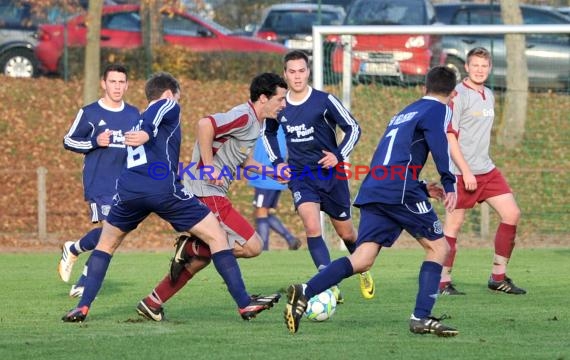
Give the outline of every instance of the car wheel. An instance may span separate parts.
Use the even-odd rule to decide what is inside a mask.
[[[37,61],[32,51],[24,49],[14,49],[7,52],[0,57],[0,69],[4,75],[12,77],[20,77],[29,78],[34,77],[37,73]]]
[[[448,57],[446,62],[446,66],[452,70],[453,70],[456,76],[456,82],[458,83],[462,81],[467,75],[466,70],[465,72],[464,62],[459,59],[452,57]]]

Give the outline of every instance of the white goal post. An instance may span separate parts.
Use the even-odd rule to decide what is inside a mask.
[[[350,110],[351,76],[350,35],[375,34],[410,34],[433,35],[453,35],[476,34],[491,34],[495,35],[500,34],[559,34],[561,33],[570,34],[570,25],[471,25],[467,26],[461,25],[423,25],[421,26],[313,26],[313,86],[317,89],[323,89],[323,65],[324,61],[323,40],[326,35],[334,35],[349,36],[346,40],[343,37],[343,44],[345,44],[343,59],[342,95],[341,99],[346,107]]]

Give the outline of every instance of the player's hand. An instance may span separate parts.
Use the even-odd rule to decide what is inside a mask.
[[[455,209],[457,202],[457,196],[455,192],[447,192],[449,193],[445,193],[445,198],[444,203],[445,209],[449,212],[453,212],[454,208]]]
[[[107,129],[106,130],[98,135],[96,139],[98,146],[103,147],[108,147],[110,143],[110,139],[112,132],[111,130]]]
[[[144,131],[140,130],[138,131],[130,131],[125,133],[125,145],[130,146],[136,147],[142,145],[148,141],[149,139],[149,134]]]
[[[338,160],[335,154],[331,152],[324,150],[321,151],[326,155],[318,161],[318,164],[322,166],[323,168],[330,169],[334,167],[338,164]]]
[[[434,182],[433,182],[426,184],[427,189],[430,197],[439,201],[443,201],[445,198],[444,191],[443,187],[438,184]]]
[[[275,180],[282,184],[284,184],[290,181],[291,177],[291,170],[290,166],[286,163],[279,163],[275,168]]]
[[[208,183],[218,186],[223,186],[224,182],[220,170],[214,167],[213,166],[213,171],[209,174],[204,174],[204,176],[208,178]]]
[[[471,173],[464,173],[462,179],[463,177],[463,182],[466,190],[470,192],[474,192],[477,188],[477,182],[475,176]]]

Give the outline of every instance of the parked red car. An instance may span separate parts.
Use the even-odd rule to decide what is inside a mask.
[[[360,80],[365,82],[384,78],[393,79],[407,83],[420,83],[424,81],[425,76],[431,67],[445,64],[446,55],[442,50],[441,37],[432,35],[415,35],[354,35],[352,46],[352,74]],[[435,11],[430,0],[356,0],[352,2],[344,22],[345,25],[430,25],[436,22]],[[332,56],[332,70],[336,73],[342,73],[343,55],[343,47],[339,44],[334,50]],[[328,41],[339,40],[329,36]]]
[[[194,51],[203,52],[228,51],[233,52],[265,52],[283,54],[287,51],[286,47],[276,43],[259,39],[235,35],[228,29],[217,23],[179,9],[162,9],[162,24],[165,43],[180,45],[190,48]],[[142,46],[141,22],[139,13],[140,5],[116,5],[114,6],[104,6],[102,15],[101,32],[101,48],[136,48]],[[40,25],[38,34],[39,42],[35,49],[36,56],[39,60],[42,70],[47,73],[57,73],[64,50],[64,24],[56,25]],[[87,30],[86,21],[86,14],[81,14],[69,20],[66,25],[67,29],[67,46],[85,46]]]

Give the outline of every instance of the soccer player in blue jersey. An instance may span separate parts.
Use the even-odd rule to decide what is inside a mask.
[[[65,149],[79,153],[84,154],[83,178],[84,196],[90,207],[92,223],[100,224],[106,219],[111,207],[117,179],[126,161],[127,151],[124,142],[124,133],[132,128],[135,124],[139,117],[139,110],[135,107],[124,102],[123,98],[128,88],[128,76],[127,69],[119,64],[112,64],[105,67],[100,84],[105,94],[101,99],[84,107],[79,110],[71,127],[65,136],[63,142]],[[78,255],[83,252],[93,250],[98,242],[101,232],[100,226],[91,230],[78,241],[68,241],[64,243],[62,254],[58,267],[59,275],[64,282],[68,282]],[[83,274],[71,288],[69,295],[73,297],[79,297],[83,294],[85,276],[88,267],[86,263]]]
[[[89,270],[85,283],[84,293],[76,308],[62,317],[63,322],[81,322],[85,320],[104,279],[113,254],[129,232],[135,229],[150,213],[155,213],[168,222],[178,232],[189,232],[197,236],[209,246],[215,268],[222,277],[242,316],[249,314],[252,316],[272,306],[274,301],[261,296],[250,296],[246,291],[239,266],[229,246],[227,236],[216,218],[207,207],[182,185],[178,176],[178,170],[181,136],[180,108],[178,102],[180,95],[180,87],[178,81],[169,73],[156,73],[145,84],[145,94],[150,104],[141,115],[136,126],[124,134],[128,154],[126,164],[117,181],[117,192],[114,198],[114,203],[103,227],[99,242],[89,258]],[[156,173],[158,164],[160,164],[161,181],[150,175]]]
[[[248,180],[248,184],[254,188],[254,197],[253,202],[255,218],[257,230],[264,242],[263,249],[269,251],[269,246],[270,230],[277,232],[287,243],[289,250],[297,250],[301,245],[300,240],[293,235],[285,226],[281,221],[275,212],[278,206],[281,193],[287,186],[271,178],[258,176]],[[259,138],[255,145],[253,158],[264,166],[270,168],[272,165],[265,150],[263,143],[263,139]],[[285,137],[281,127],[277,135],[281,153],[286,153]]]
[[[270,159],[277,168],[279,173],[290,174],[289,188],[291,191],[296,209],[302,220],[307,238],[307,245],[314,263],[318,270],[331,263],[330,255],[322,235],[320,211],[326,212],[336,232],[343,241],[350,253],[355,250],[357,235],[351,217],[351,201],[348,182],[337,175],[336,165],[347,160],[350,154],[360,137],[360,128],[356,120],[337,98],[330,94],[310,87],[308,83],[310,75],[308,56],[303,52],[295,50],[286,54],[284,58],[284,77],[288,84],[287,105],[276,119],[267,119],[264,139],[264,144]],[[367,271],[360,274],[360,286],[363,297],[369,299],[374,297],[374,283],[371,274]],[[280,125],[284,130],[289,159],[287,164],[280,152],[277,140],[277,130]],[[337,125],[345,134],[341,143],[337,144],[336,129]],[[336,286],[332,289],[339,302],[344,301]]]
[[[426,95],[408,106],[392,118],[374,153],[369,172],[363,182],[355,201],[355,206],[359,207],[361,216],[356,250],[350,256],[337,259],[304,284],[290,285],[287,290],[288,301],[285,311],[286,326],[291,333],[297,333],[300,321],[310,298],[353,274],[368,270],[372,266],[382,247],[391,247],[404,229],[421,244],[427,254],[419,272],[419,290],[417,294],[415,307],[409,322],[411,332],[420,334],[433,333],[439,336],[454,336],[458,334],[457,330],[444,324],[430,314],[437,298],[442,265],[449,251],[449,246],[443,235],[442,226],[427,197],[433,192],[417,179],[430,151],[440,175],[444,193],[445,210],[452,211],[456,205],[455,177],[450,170],[450,158],[445,130],[451,118],[451,111],[447,104],[455,85],[455,75],[449,68],[439,66],[430,70],[426,77]]]

